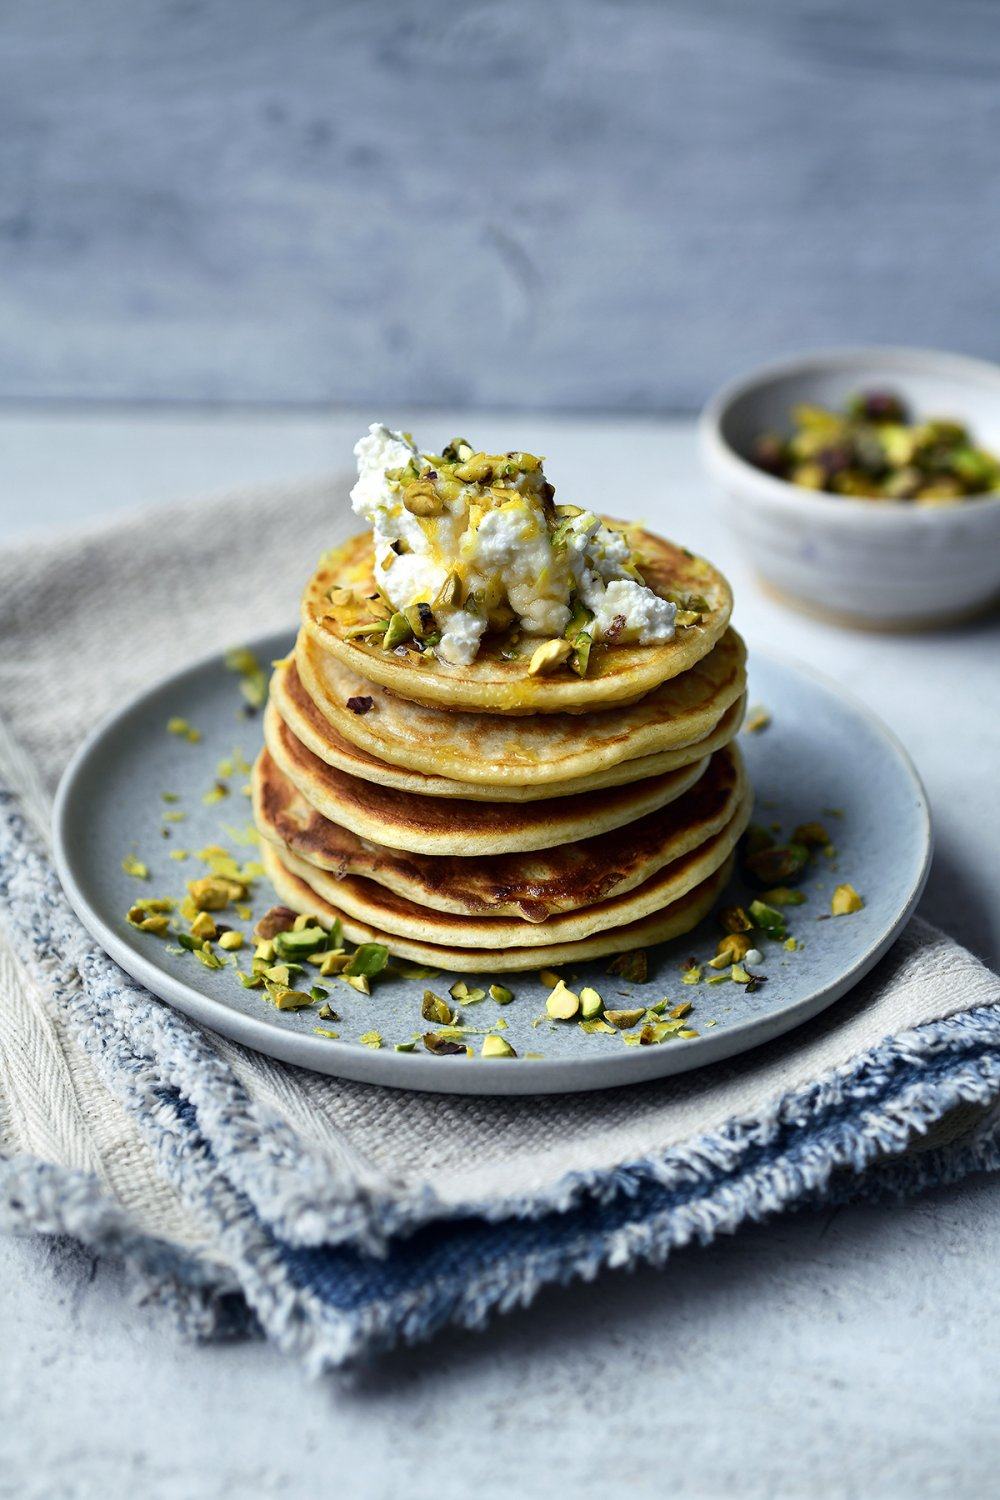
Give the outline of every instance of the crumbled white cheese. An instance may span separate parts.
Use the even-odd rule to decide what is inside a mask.
[[[407,436],[374,423],[353,450],[358,462],[358,480],[351,492],[352,508],[373,526],[376,583],[397,610],[418,602],[432,603],[454,567],[461,570],[468,594],[489,602],[485,610],[437,606],[436,613],[442,637],[435,650],[444,661],[465,665],[473,661],[489,621],[489,609],[509,605],[525,634],[547,638],[561,636],[571,617],[570,595],[573,591],[595,618],[589,628],[593,639],[657,645],[673,638],[676,607],[628,575],[630,551],[626,538],[587,512],[574,519],[555,546],[544,511],[541,473],[521,474],[510,481],[511,500],[473,517],[464,494],[444,503],[440,514],[422,518],[410,513],[386,480],[386,471],[404,467],[413,458],[425,458]]]

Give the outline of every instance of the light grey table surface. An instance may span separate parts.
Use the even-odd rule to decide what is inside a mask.
[[[158,1312],[131,1306],[119,1268],[63,1243],[0,1240],[0,1497],[122,1497],[300,1496],[324,1489],[363,1497],[605,1495],[908,1497],[990,1494],[1000,1460],[996,1407],[1000,1362],[996,1324],[1000,1182],[981,1177],[901,1205],[803,1214],[673,1258],[667,1267],[558,1292],[480,1335],[449,1334],[359,1376],[313,1383],[262,1344],[197,1349],[179,1343]],[[741,631],[821,668],[879,711],[912,752],[934,807],[939,844],[922,911],[995,965],[1000,961],[998,903],[1000,638],[994,621],[947,633],[907,637],[856,635],[791,614],[766,599],[710,513],[690,422],[611,421],[389,411],[373,414],[411,427],[431,444],[459,429],[486,445],[542,450],[562,497],[642,517],[718,560],[734,582]],[[20,413],[0,414],[0,540],[158,500],[342,467],[364,419],[352,413]]]

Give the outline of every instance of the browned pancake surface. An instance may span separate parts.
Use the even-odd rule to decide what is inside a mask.
[[[555,913],[588,907],[637,886],[655,872],[700,845],[729,822],[746,784],[738,752],[732,747],[717,753],[700,779],[685,796],[617,830],[542,852],[499,855],[480,859],[425,855],[397,850],[366,840],[317,813],[264,750],[254,770],[254,810],[258,827],[265,836],[339,880],[352,875],[372,880],[414,903],[465,915],[511,915],[538,923]]]
[[[399,849],[425,853],[477,856],[552,847],[629,823],[681,795],[694,784],[704,767],[703,760],[637,783],[577,795],[533,800],[520,804],[426,797],[363,780],[324,762],[299,741],[270,704],[265,715],[265,742],[277,765],[316,811],[365,838]]]

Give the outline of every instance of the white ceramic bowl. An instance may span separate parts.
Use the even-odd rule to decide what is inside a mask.
[[[1000,495],[971,499],[951,506],[925,507],[902,502],[875,502],[808,491],[761,471],[748,458],[755,437],[768,430],[789,431],[791,406],[800,401],[839,409],[851,394],[864,389],[888,389],[903,395],[915,417],[952,417],[967,424],[976,443],[1000,453],[1000,367],[983,361],[930,351],[873,347],[806,354],[764,367],[723,387],[706,405],[700,421],[701,456],[715,485],[720,512],[743,544],[765,583],[802,607],[852,623],[881,627],[917,627],[966,617],[1000,601]]]

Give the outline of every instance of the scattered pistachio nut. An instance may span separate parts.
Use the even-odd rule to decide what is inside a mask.
[[[645,1014],[645,1006],[640,1008],[611,1010],[605,1009],[604,1014],[604,1019],[617,1029],[622,1030],[628,1029],[638,1024]]]
[[[542,643],[534,651],[529,662],[528,671],[530,676],[539,676],[556,670],[567,662],[574,649],[573,644],[565,639],[554,639]]]
[[[592,987],[586,986],[581,989],[579,994],[580,1004],[580,1012],[583,1019],[588,1020],[599,1017],[604,1007],[604,1003],[599,993]]]
[[[446,1002],[432,991],[428,989],[424,991],[423,999],[421,1007],[421,1015],[423,1019],[442,1025],[448,1025],[453,1024],[455,1018],[450,1008]]]
[[[580,996],[567,988],[564,981],[560,979],[558,983],[547,998],[546,1005],[546,1013],[553,1020],[570,1020],[576,1017],[580,1011],[581,1005]]]
[[[837,886],[833,893],[831,901],[831,915],[836,916],[854,913],[862,909],[864,905],[863,899],[850,883],[844,883]]]
[[[502,1037],[494,1034],[484,1037],[481,1049],[481,1056],[488,1058],[503,1058],[516,1057],[517,1054],[513,1046]]]

